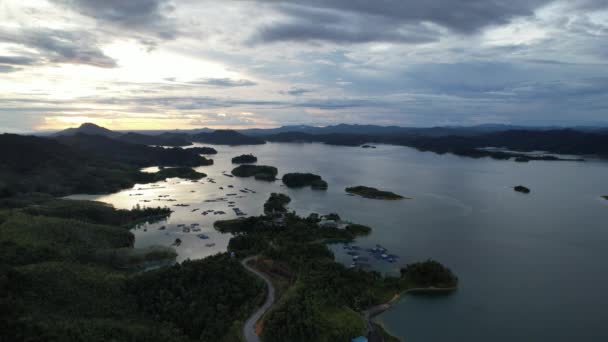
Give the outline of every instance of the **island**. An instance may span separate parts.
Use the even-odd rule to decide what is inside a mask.
[[[201,147],[196,147],[188,148],[188,150],[199,154],[212,155],[217,154],[217,150],[211,147],[208,147],[205,146]]]
[[[608,195],[604,195],[606,196],[601,196],[603,199],[608,200]]]
[[[348,187],[344,189],[348,193],[358,195],[365,198],[373,199],[392,200],[397,200],[406,198],[400,195],[399,195],[392,192],[379,190],[375,188],[371,187],[361,186],[356,186],[352,187]]]
[[[288,187],[293,188],[299,188],[309,186],[313,189],[322,190],[327,190],[328,186],[327,182],[323,180],[321,176],[310,173],[286,173],[282,178],[283,183]]]
[[[371,228],[353,223],[345,226],[327,225],[323,224],[327,219],[341,220],[338,214],[300,216],[283,208],[291,201],[287,194],[271,194],[264,206],[265,215],[215,222],[215,228],[221,232],[233,234],[227,249],[238,258],[242,258],[257,276],[270,282],[269,290],[273,295],[271,308],[255,317],[262,317],[257,325],[262,340],[270,342],[287,341],[348,341],[359,336],[368,336],[372,340],[379,335],[386,336],[386,340],[397,340],[383,331],[381,326],[372,321],[373,317],[388,308],[401,295],[407,293],[431,294],[437,292],[448,293],[456,289],[458,280],[447,267],[433,260],[408,265],[402,269],[400,275],[384,276],[357,266],[347,267],[335,261],[334,256],[327,246],[332,243],[353,243],[356,238],[369,233]]]
[[[253,176],[256,180],[271,181],[276,180],[276,175],[279,173],[276,167],[261,165],[255,165],[243,164],[245,165],[240,165],[232,170],[231,174],[237,177],[249,177]]]
[[[285,213],[287,212],[286,205],[291,202],[291,198],[285,194],[279,193],[271,193],[269,199],[265,202],[264,207],[264,213],[267,214]]]
[[[244,155],[237,156],[232,158],[232,163],[237,164],[244,164],[253,163],[257,162],[257,157],[251,154],[242,154]]]
[[[530,189],[524,186],[520,185],[514,187],[514,191],[526,194],[530,193],[531,191]]]
[[[369,148],[375,149],[377,147],[375,146],[366,144],[364,145],[363,145],[360,147],[368,149]]]
[[[153,175],[153,181],[159,181],[164,180],[168,178],[179,178],[191,180],[199,180],[207,176],[205,173],[198,172],[191,168],[183,167],[174,167],[168,168],[160,167],[159,171],[155,173],[151,173],[150,175]]]

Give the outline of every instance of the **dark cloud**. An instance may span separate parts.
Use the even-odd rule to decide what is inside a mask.
[[[437,25],[458,33],[470,34],[488,26],[505,24],[515,17],[534,15],[534,10],[553,1],[551,0],[514,0],[510,1],[492,0],[456,0],[452,1],[436,0],[380,0],[376,1],[362,0],[304,0],[281,1],[257,0],[266,3],[280,12],[284,16],[283,20],[276,20],[269,24],[262,26],[252,38],[252,42],[309,41],[326,41],[338,43],[363,43],[377,41],[416,43],[424,43],[439,40],[440,34]]]
[[[299,96],[308,93],[312,92],[312,90],[303,88],[293,87],[288,90],[279,92],[284,95]]]
[[[232,87],[253,86],[257,84],[257,83],[250,80],[242,79],[218,78],[207,78],[189,82],[187,83],[197,85],[202,85],[218,87]]]
[[[0,56],[0,64],[21,65],[32,65],[36,63],[36,59],[28,57],[20,56]]]
[[[4,65],[0,64],[0,73],[6,73],[18,71],[21,69],[8,65]]]
[[[68,31],[45,29],[4,30],[0,29],[0,42],[6,42],[15,44],[38,51],[38,57],[44,60],[40,62],[57,63],[81,64],[107,68],[116,67],[116,61],[104,54],[97,45],[98,43],[96,37],[88,32],[78,31]],[[15,62],[21,62],[21,65],[34,57],[3,57],[11,59]]]
[[[83,15],[108,23],[110,23],[122,28],[130,29],[142,34],[151,34],[162,39],[172,39],[176,37],[177,33],[175,22],[167,16],[175,9],[170,1],[166,0],[52,0],[53,2],[61,4],[70,8]],[[154,45],[153,41],[146,40],[144,42],[150,45]]]

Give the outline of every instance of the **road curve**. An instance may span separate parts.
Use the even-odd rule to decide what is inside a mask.
[[[255,327],[257,322],[270,307],[274,303],[275,297],[275,290],[270,280],[267,276],[260,272],[250,267],[247,262],[258,257],[257,256],[253,256],[244,259],[241,263],[248,271],[254,274],[260,278],[266,283],[267,291],[267,295],[264,304],[249,317],[245,323],[243,327],[243,336],[247,342],[260,342],[260,338],[256,335],[255,331]]]

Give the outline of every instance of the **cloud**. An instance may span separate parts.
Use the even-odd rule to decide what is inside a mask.
[[[551,0],[514,0],[510,1],[488,0],[468,0],[454,1],[432,0],[423,1],[413,0],[387,0],[379,1],[357,0],[308,0],[282,1],[258,0],[281,14],[282,18],[261,26],[250,40],[255,43],[266,43],[286,41],[321,41],[341,43],[396,42],[417,44],[437,41],[442,33],[440,27],[461,34],[471,34],[489,26],[506,24],[516,17],[532,16],[536,9],[551,2]]]
[[[12,30],[0,28],[0,42],[6,42],[23,46],[23,47],[35,50],[38,54],[45,62],[54,63],[80,64],[106,68],[114,67],[117,65],[115,60],[104,54],[102,50],[97,46],[98,42],[96,37],[88,32],[80,31],[68,31],[48,29],[32,29]],[[13,64],[27,65],[27,62],[34,63],[32,57],[20,56],[22,57],[1,57],[13,62]]]
[[[312,90],[303,88],[293,87],[285,91],[280,91],[279,93],[284,95],[299,96],[308,93],[312,92]]]
[[[0,64],[0,73],[6,73],[18,71],[21,69],[8,65],[4,65]]]
[[[32,65],[36,63],[36,59],[28,57],[20,56],[0,56],[0,64],[21,65]]]
[[[68,7],[81,14],[103,22],[112,24],[124,29],[134,30],[140,33],[146,33],[162,39],[174,39],[177,34],[176,23],[168,15],[174,10],[174,6],[169,0],[51,0],[54,2]]]
[[[236,87],[251,86],[255,86],[257,83],[250,80],[244,79],[217,78],[204,78],[187,83],[189,84],[198,85],[202,85],[218,87]]]

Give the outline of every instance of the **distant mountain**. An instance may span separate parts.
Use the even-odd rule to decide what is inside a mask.
[[[265,144],[265,141],[262,139],[257,137],[245,135],[236,131],[232,130],[218,130],[208,133],[200,133],[196,134],[191,137],[192,141],[206,143],[222,145],[248,145]]]
[[[135,144],[146,145],[169,146],[186,146],[191,145],[191,138],[188,134],[168,133],[164,133],[157,135],[150,135],[132,132],[128,132],[115,138],[121,141]]]
[[[122,134],[105,128],[92,123],[83,123],[82,125],[76,128],[69,128],[61,131],[54,134],[54,136],[69,136],[79,134],[96,135],[114,138],[119,136]]]
[[[278,128],[266,129],[252,129],[240,130],[241,133],[254,136],[270,135],[284,133],[303,133],[316,135],[331,134],[350,134],[373,135],[387,135],[406,134],[430,136],[463,135],[473,135],[517,129],[526,129],[526,127],[495,124],[472,126],[445,126],[421,128],[417,127],[383,126],[375,125],[339,124],[337,125],[321,127],[303,125],[291,126],[283,126]]]
[[[357,146],[367,143],[380,143],[407,146],[424,151],[430,151],[438,153],[451,153],[464,156],[477,157],[491,156],[500,159],[507,159],[514,156],[514,153],[504,152],[483,151],[482,148],[493,147],[522,152],[545,151],[549,153],[577,155],[595,155],[608,157],[608,131],[587,132],[570,129],[542,129],[538,130],[526,129],[509,129],[484,133],[482,128],[478,134],[470,134],[469,130],[456,130],[452,135],[437,135],[405,133],[397,134],[311,134],[299,132],[287,132],[263,136],[267,141],[278,142],[320,142],[335,145]]]

